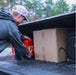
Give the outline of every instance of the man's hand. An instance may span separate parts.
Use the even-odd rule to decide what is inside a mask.
[[[26,53],[26,56],[27,58],[31,58],[32,56],[32,51],[30,51],[28,55]]]
[[[31,40],[31,38],[29,38],[29,37],[25,35],[24,38],[25,39]]]

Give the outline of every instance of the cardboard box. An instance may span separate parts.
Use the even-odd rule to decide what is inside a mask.
[[[47,29],[38,31],[34,31],[33,34],[34,39],[33,37],[34,41],[34,45],[35,57],[36,60],[40,60],[54,62],[61,62],[61,61],[58,54],[60,46],[61,48],[62,46],[65,50],[66,46],[66,39],[69,32],[67,29],[61,28],[56,28],[52,29]],[[63,51],[61,51],[61,56],[64,61],[66,60],[66,53]]]

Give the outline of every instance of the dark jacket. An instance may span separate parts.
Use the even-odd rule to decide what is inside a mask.
[[[29,53],[29,49],[28,51],[27,47],[24,47],[26,46],[22,43],[21,39],[21,35],[19,31],[17,25],[16,27],[16,22],[12,15],[9,14],[9,13],[2,11],[0,11],[0,53],[2,51],[11,43],[13,46],[17,51],[18,52],[22,54],[28,54]]]

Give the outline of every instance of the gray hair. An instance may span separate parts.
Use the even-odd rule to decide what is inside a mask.
[[[14,16],[18,16],[16,15],[20,14],[14,11],[9,12]]]

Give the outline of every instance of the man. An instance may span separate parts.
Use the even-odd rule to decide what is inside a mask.
[[[27,21],[26,15],[27,17],[27,11],[25,7],[20,5],[15,5],[17,6],[14,6],[11,12],[11,14],[3,11],[0,11],[0,52],[1,52],[11,43],[15,49],[17,59],[20,60],[22,60],[22,56],[26,54],[29,58],[31,55],[31,53],[23,43],[21,40],[25,38],[28,38],[29,40],[29,37],[25,36],[22,35],[19,31],[17,26],[21,23],[22,23],[22,22],[25,18]]]

